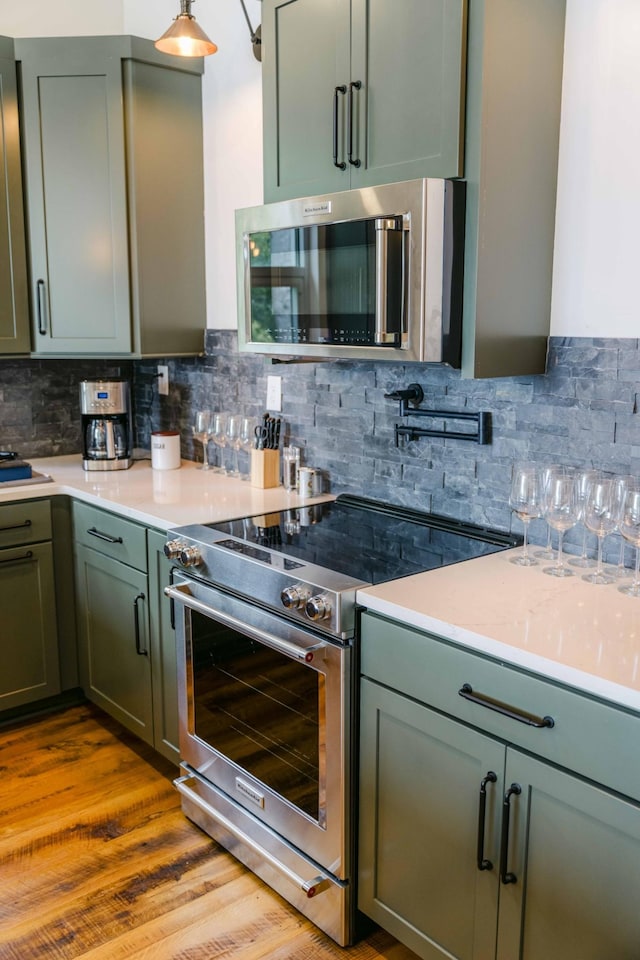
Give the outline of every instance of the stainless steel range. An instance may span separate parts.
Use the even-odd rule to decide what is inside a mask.
[[[174,602],[178,650],[181,777],[176,781],[185,814],[342,945],[353,942],[356,927],[354,822],[357,692],[357,623],[356,592],[359,588],[510,547],[520,541],[507,534],[361,498],[340,495],[335,501],[210,525],[177,527],[164,550],[175,562],[174,583],[166,591]]]

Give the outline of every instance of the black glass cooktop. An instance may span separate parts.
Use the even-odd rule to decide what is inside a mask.
[[[264,548],[286,555],[294,569],[296,561],[315,564],[354,579],[375,584],[495,552],[521,543],[520,537],[433,514],[429,514],[350,495],[341,495],[335,501],[208,525],[213,529],[242,541],[248,554]]]

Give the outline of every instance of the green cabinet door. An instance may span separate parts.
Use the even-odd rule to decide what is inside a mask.
[[[638,960],[640,936],[640,806],[525,755],[509,749],[505,784],[517,783],[523,792],[511,798],[512,822],[508,852],[508,869],[517,877],[517,883],[501,885],[497,960],[601,960],[614,957],[618,960]]]
[[[454,957],[466,960],[494,957],[498,890],[496,877],[499,846],[499,827],[505,750],[502,744],[371,681],[362,680],[359,843],[359,908],[426,960]],[[479,870],[476,862],[481,782],[491,772],[497,781],[487,783],[483,837],[486,857],[492,861],[493,869]]]
[[[21,62],[22,111],[30,249],[34,352],[40,355],[165,355],[200,352],[205,324],[204,289],[204,226],[201,91],[201,62],[160,55],[149,41],[128,37],[78,37],[16,40],[16,55]]]
[[[2,628],[0,632],[2,667],[0,674],[0,710],[16,707],[60,693],[53,563],[51,542],[0,549],[0,609],[2,613]]]
[[[464,122],[464,88],[466,37],[466,0],[313,0],[268,0],[263,9],[264,194],[266,202],[429,176],[454,178],[462,174],[462,129]]]
[[[16,68],[13,56],[13,41],[8,38],[0,37],[0,354],[29,353],[30,342],[23,202],[16,75]]]
[[[87,697],[148,743],[153,744],[153,719],[148,617],[148,579],[146,574],[80,544],[76,544],[76,577],[80,679]]]
[[[164,555],[164,545],[167,539],[165,534],[150,530],[147,534],[148,552],[150,638],[152,669],[154,726],[154,748],[175,763],[179,762],[176,646],[175,631],[171,621],[171,603],[164,593],[164,587],[168,585],[172,564]]]
[[[264,4],[262,28],[263,70],[264,178],[265,202],[350,189],[350,174],[346,153],[347,89],[350,79],[350,0],[271,0]],[[336,117],[337,167],[333,162],[334,112]]]
[[[350,92],[353,102],[353,162],[351,166],[351,186],[356,187],[428,177],[448,178],[461,176],[463,172],[463,142],[466,47],[466,0],[352,0],[352,54],[351,81],[362,85]]]

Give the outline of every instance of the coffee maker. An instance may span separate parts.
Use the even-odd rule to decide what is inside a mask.
[[[88,471],[126,469],[131,466],[131,433],[130,388],[128,381],[120,380],[105,380],[93,381],[85,380],[80,383],[80,402],[83,449],[83,468]]]

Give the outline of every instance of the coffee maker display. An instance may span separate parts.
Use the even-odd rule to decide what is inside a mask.
[[[80,402],[83,448],[83,468],[88,471],[126,469],[131,466],[131,433],[130,384],[125,380],[95,381],[84,380],[80,384]]]

